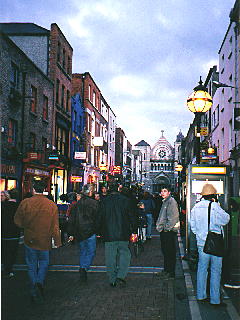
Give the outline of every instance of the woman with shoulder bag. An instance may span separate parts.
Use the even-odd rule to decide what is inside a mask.
[[[209,263],[211,272],[210,281],[210,305],[217,307],[227,306],[220,301],[220,285],[222,266],[222,257],[211,254],[206,254],[204,248],[206,239],[209,231],[219,234],[223,233],[223,227],[228,223],[230,218],[229,214],[224,211],[217,202],[217,191],[212,184],[206,183],[203,187],[201,194],[203,199],[197,203],[195,205],[191,211],[191,230],[196,236],[199,257],[197,273],[197,300],[200,302],[208,302],[206,290],[207,285],[208,269]]]

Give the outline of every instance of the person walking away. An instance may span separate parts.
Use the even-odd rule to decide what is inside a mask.
[[[140,201],[144,203],[144,204],[147,220],[147,230],[146,239],[151,241],[152,233],[153,215],[155,207],[155,204],[149,192],[145,191],[143,195],[143,199]]]
[[[138,224],[139,228],[141,228],[142,239],[145,243],[146,239],[146,234],[147,222],[147,218],[145,213],[144,204],[143,202],[139,202],[137,205],[138,209]]]
[[[131,255],[128,245],[130,236],[133,233],[137,233],[137,223],[136,215],[131,212],[131,201],[124,195],[120,192],[118,192],[118,185],[116,184],[110,186],[110,195],[100,202],[100,208],[97,221],[98,233],[102,236],[105,243],[105,258],[108,276],[110,284],[113,287],[126,285],[126,277],[130,263]]]
[[[7,195],[8,200],[1,203],[1,230],[2,260],[4,272],[5,277],[10,278],[14,276],[13,269],[13,265],[15,264],[16,260],[19,243],[20,235],[20,228],[15,225],[14,220],[14,216],[18,207],[18,201],[19,193],[17,189],[12,189],[8,191],[8,197]]]
[[[26,262],[28,269],[28,274],[30,282],[30,288],[31,300],[33,303],[42,301],[44,297],[44,283],[49,263],[49,252],[52,246],[52,238],[57,248],[61,245],[58,216],[58,209],[56,204],[43,195],[43,192],[45,188],[45,183],[41,180],[35,180],[33,183],[33,197],[25,199],[21,202],[15,214],[14,221],[17,226],[24,229],[24,241]]]
[[[230,218],[229,214],[223,210],[217,202],[217,191],[213,185],[208,183],[204,185],[201,193],[202,197],[201,201],[195,204],[191,211],[191,218],[190,223],[192,232],[196,235],[197,245],[199,257],[197,272],[197,300],[200,302],[208,302],[206,289],[207,285],[208,270],[209,264],[211,268],[210,285],[210,305],[217,307],[223,307],[227,305],[220,301],[220,287],[222,264],[222,257],[220,257],[204,253],[203,250],[208,232],[208,208],[211,202],[210,221],[209,230],[220,234],[224,227],[229,222]]]
[[[158,274],[161,278],[166,279],[175,279],[176,254],[176,237],[180,226],[178,205],[175,199],[171,195],[171,191],[169,186],[163,186],[161,189],[161,195],[163,199],[162,205],[156,225],[157,232],[160,232],[161,249],[164,257],[164,270]]]
[[[68,227],[69,241],[73,241],[75,239],[79,244],[79,265],[80,281],[83,283],[87,281],[87,271],[90,267],[95,256],[96,250],[96,217],[97,215],[99,202],[93,199],[89,195],[91,190],[86,184],[83,189],[81,198],[76,204],[72,206],[68,222]]]

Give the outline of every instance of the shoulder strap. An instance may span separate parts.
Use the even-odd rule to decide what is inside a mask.
[[[210,218],[211,206],[212,202],[211,200],[208,206],[208,232],[209,230],[210,222]]]

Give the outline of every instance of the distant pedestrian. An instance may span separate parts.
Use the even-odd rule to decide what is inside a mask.
[[[1,248],[3,268],[4,268],[4,273],[5,277],[10,278],[14,276],[13,270],[13,266],[16,260],[19,243],[20,235],[20,228],[15,225],[14,220],[14,216],[18,207],[19,203],[18,201],[19,193],[17,189],[12,189],[8,191],[8,195],[4,194],[8,200],[1,203],[1,242],[2,248]]]
[[[176,254],[176,241],[177,233],[180,227],[178,205],[175,199],[171,195],[171,191],[169,186],[162,186],[161,191],[161,195],[163,199],[162,205],[156,225],[157,232],[160,232],[161,249],[164,257],[164,270],[158,274],[161,278],[168,279],[175,279]]]
[[[139,202],[137,205],[138,211],[137,210],[138,220],[138,227],[140,228],[140,232],[142,237],[142,239],[145,243],[146,239],[146,235],[147,223],[147,219],[144,207],[144,203],[143,202]]]
[[[19,227],[24,229],[24,234],[25,256],[28,269],[28,273],[30,281],[30,286],[31,302],[37,302],[44,297],[44,283],[49,263],[49,250],[51,250],[52,244],[52,239],[53,239],[56,247],[61,246],[58,217],[58,209],[56,204],[43,195],[43,192],[45,188],[45,183],[40,180],[35,180],[33,183],[33,197],[25,199],[21,202],[17,210],[14,220]]]
[[[144,204],[145,211],[147,219],[147,231],[146,238],[147,240],[151,240],[152,236],[152,232],[153,216],[155,208],[155,204],[149,192],[147,191],[145,191],[143,195],[143,199],[141,199],[141,202],[145,203]]]
[[[210,288],[210,304],[217,307],[224,307],[226,305],[220,301],[220,285],[222,266],[222,257],[220,257],[204,253],[203,250],[208,232],[208,208],[210,205],[210,223],[209,230],[220,234],[223,230],[223,226],[229,222],[230,218],[229,214],[224,211],[217,202],[217,191],[213,185],[209,183],[204,185],[201,193],[202,199],[197,203],[195,205],[191,211],[191,230],[196,235],[199,257],[197,273],[197,301],[204,302],[208,301],[206,289],[207,285],[209,263],[211,267]]]
[[[3,202],[9,200],[9,195],[7,191],[1,191],[1,202]]]
[[[76,204],[71,207],[68,223],[68,227],[69,241],[77,241],[79,245],[79,266],[80,280],[82,283],[87,281],[87,273],[92,263],[95,256],[96,250],[96,219],[98,208],[99,203],[87,195],[91,194],[91,187],[86,185],[83,189],[81,198]]]
[[[100,189],[100,199],[102,200],[107,197],[108,193],[108,190],[106,186],[102,186]]]
[[[126,277],[130,263],[131,255],[128,245],[130,236],[133,233],[137,233],[137,225],[136,216],[132,213],[130,199],[118,191],[118,185],[111,185],[110,194],[105,199],[101,201],[98,217],[98,233],[102,236],[105,243],[105,260],[110,284],[113,288],[117,285],[121,286],[125,286],[126,282]]]

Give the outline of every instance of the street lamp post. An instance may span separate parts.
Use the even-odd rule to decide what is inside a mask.
[[[187,105],[190,111],[194,113],[195,115],[197,127],[196,128],[196,142],[195,147],[196,147],[195,151],[196,159],[196,163],[199,164],[200,162],[200,132],[201,116],[205,113],[211,108],[212,104],[212,98],[208,92],[207,93],[207,89],[203,84],[201,77],[200,78],[199,85],[194,88],[193,90],[194,90],[187,99]]]

